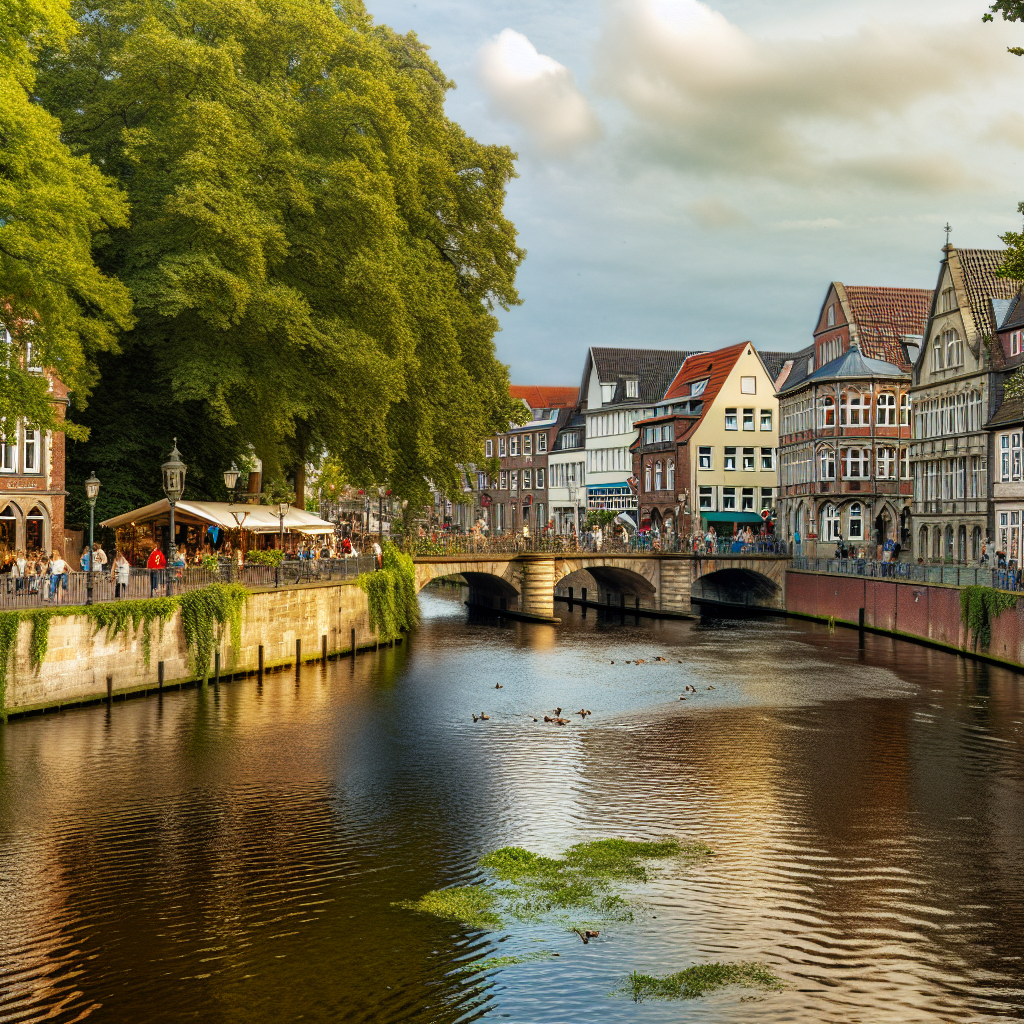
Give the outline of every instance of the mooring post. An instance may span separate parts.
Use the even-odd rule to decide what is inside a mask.
[[[859,646],[863,647],[865,643],[865,608],[861,607],[858,612],[858,632]]]
[[[296,639],[295,671],[296,678],[299,679],[301,664],[301,639]]]
[[[214,683],[215,687],[219,685],[220,667],[221,657],[219,649],[214,651]]]
[[[581,588],[581,601],[585,607],[587,600],[587,588]]]
[[[354,661],[356,654],[356,632],[354,626],[351,630],[351,656]]]
[[[573,607],[573,588],[569,586],[568,591],[568,605],[570,611]]]
[[[258,684],[262,685],[264,670],[264,646],[259,644],[258,651]]]
[[[113,677],[109,675],[106,678],[107,700],[108,705],[112,703],[112,687]]]
[[[158,664],[158,690],[162,692],[164,684],[164,675],[165,671],[164,666],[164,662],[161,660]]]
[[[321,644],[321,660],[323,664],[326,664],[327,658],[327,647],[328,639],[327,634],[323,634]]]

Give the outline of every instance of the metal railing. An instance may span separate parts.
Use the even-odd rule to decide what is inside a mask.
[[[402,549],[415,557],[446,557],[470,554],[561,553],[645,553],[649,554],[670,553],[694,554],[699,556],[737,554],[788,555],[790,550],[787,544],[772,537],[755,536],[750,543],[721,536],[710,544],[705,538],[669,536],[654,539],[647,535],[627,541],[614,537],[601,539],[599,548],[592,536],[585,534],[580,538],[573,535],[544,534],[526,537],[510,534],[488,537],[453,534],[442,534],[435,537],[406,537],[401,542]]]
[[[834,559],[803,557],[793,557],[793,569],[923,583],[942,584],[963,587],[977,585],[1012,591],[1024,591],[1024,575],[1021,571],[987,566],[924,564],[897,561],[883,562],[865,559]]]
[[[127,583],[117,584],[109,566],[92,574],[92,603],[166,596],[199,589],[218,582],[235,582],[251,589],[295,586],[314,582],[352,579],[377,567],[373,555],[339,559],[287,560],[278,567],[247,564],[240,567],[232,562],[222,562],[216,570],[199,567],[173,567],[157,570],[131,567]],[[57,575],[30,576],[22,578],[0,573],[0,610],[85,604],[88,596],[89,573],[76,571]]]

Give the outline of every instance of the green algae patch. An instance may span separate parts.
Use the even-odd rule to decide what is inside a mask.
[[[429,914],[439,918],[465,924],[472,928],[482,930],[500,929],[504,923],[495,909],[502,894],[498,890],[478,885],[447,888],[428,892],[417,901],[405,901],[393,904],[401,908]]]
[[[459,967],[458,970],[465,973],[474,973],[532,962],[552,959],[555,955],[547,951],[540,951],[530,954],[496,957],[492,957]]]
[[[696,965],[677,973],[659,977],[635,972],[631,973],[623,988],[638,1003],[648,999],[674,1000],[699,998],[711,992],[733,986],[773,991],[781,991],[785,986],[781,979],[763,964],[752,962],[734,964],[716,963]]]

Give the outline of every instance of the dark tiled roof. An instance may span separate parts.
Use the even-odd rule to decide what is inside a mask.
[[[906,336],[924,336],[934,291],[926,289],[861,286],[844,286],[850,309],[864,356],[909,368],[910,361],[902,339]]]
[[[1017,330],[1024,326],[1024,302],[1020,301],[1019,293],[1014,299],[1010,301],[1010,307],[1008,311],[1004,316],[999,327],[999,331],[1012,330]],[[992,300],[997,303],[1000,300]]]
[[[1017,398],[1005,398],[987,425],[990,428],[1001,426],[1017,424],[1024,422],[1024,400]]]
[[[601,383],[616,383],[621,376],[636,376],[639,381],[639,401],[649,403],[660,401],[685,359],[694,353],[682,351],[623,348],[602,348],[592,347],[590,351]],[[621,385],[615,394],[614,402],[626,401]],[[585,390],[589,382],[585,380],[583,385]]]
[[[782,371],[785,362],[794,358],[795,353],[789,352],[763,351],[757,350],[772,380],[773,384],[778,378]]]
[[[815,353],[815,346],[813,344],[791,355],[794,363],[789,375],[783,385],[782,392],[787,392],[804,384],[809,375],[807,371],[808,363]]]
[[[909,372],[904,370],[899,366],[893,363],[865,356],[855,344],[839,356],[812,373],[807,380],[814,381],[821,381],[845,379],[867,379],[881,377],[893,378],[909,377]]]
[[[577,405],[579,398],[579,389],[570,387],[536,386],[518,386],[512,385],[509,389],[511,396],[524,401],[533,409],[558,408],[571,407]]]
[[[968,303],[977,329],[988,334],[994,332],[995,328],[990,298],[1012,299],[1019,291],[1019,283],[996,276],[996,271],[1002,263],[1004,250],[957,249]]]

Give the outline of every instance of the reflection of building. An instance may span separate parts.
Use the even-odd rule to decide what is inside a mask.
[[[959,249],[946,244],[923,343],[914,367],[912,397],[914,429],[910,458],[914,481],[913,508],[914,556],[927,559],[963,562],[979,559],[983,537],[992,537],[988,501],[988,463],[990,434],[984,428],[998,405],[1001,366],[993,357],[991,341],[1000,326],[992,300],[1012,300],[1019,284],[995,275],[1004,257],[1000,250]],[[1005,310],[1006,301],[997,304],[1000,311]]]
[[[795,355],[779,385],[780,479],[777,531],[785,540],[794,540],[799,529],[804,554],[831,555],[841,539],[855,548],[867,547],[873,556],[888,537],[908,547],[912,482],[908,457],[911,432],[909,388],[911,366],[923,333],[931,294],[928,290],[845,286],[833,281],[822,304],[812,346]]]
[[[40,550],[48,552],[54,548],[64,552],[65,473],[65,434],[43,432],[20,420],[7,443],[0,443],[0,558],[16,550]],[[52,399],[62,420],[67,404],[67,389],[55,377],[49,375]],[[9,346],[13,343],[9,334],[0,325],[0,344]],[[67,553],[77,557],[78,551]]]

